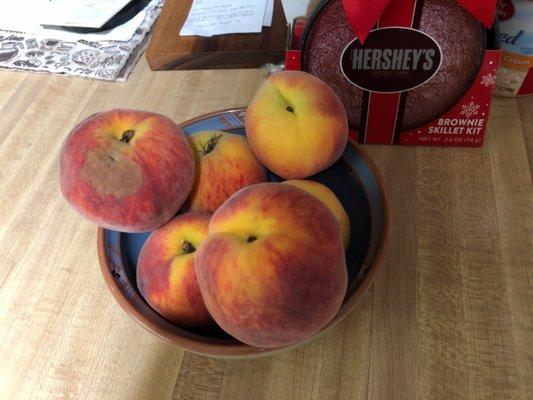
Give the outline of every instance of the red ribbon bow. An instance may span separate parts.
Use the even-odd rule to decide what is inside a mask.
[[[342,0],[347,18],[353,31],[363,43],[369,32],[377,22],[391,0]],[[458,0],[456,1],[489,29],[492,25],[494,20],[496,7],[496,0]]]

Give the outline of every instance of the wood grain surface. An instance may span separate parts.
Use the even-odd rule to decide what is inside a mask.
[[[478,149],[365,146],[383,172],[390,196],[393,227],[391,245],[382,273],[348,318],[311,343],[273,357],[242,361],[211,359],[182,351],[148,333],[122,311],[106,288],[97,264],[95,226],[81,219],[62,199],[58,183],[58,155],[65,136],[78,121],[93,113],[115,107],[139,108],[166,114],[178,122],[213,110],[246,105],[265,77],[261,70],[151,72],[143,59],[126,84],[16,72],[0,71],[0,399],[476,399],[530,399],[533,392],[533,195],[531,169],[533,158],[533,97],[521,99],[495,98],[485,147]]]
[[[220,35],[211,37],[189,36],[179,36],[179,32],[186,20],[193,0],[171,0],[166,2],[154,29],[146,55],[150,67],[154,70],[168,70],[177,69],[181,70],[206,69],[243,68],[259,67],[267,63],[277,63],[284,60],[287,34],[287,23],[283,10],[281,0],[274,0],[272,27],[263,27],[262,33],[248,33]]]

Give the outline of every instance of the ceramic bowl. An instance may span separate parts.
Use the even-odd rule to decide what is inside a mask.
[[[355,143],[350,141],[341,159],[330,168],[310,178],[323,183],[335,192],[349,215],[351,222],[351,238],[346,256],[348,272],[348,290],[344,301],[337,315],[320,333],[332,327],[349,313],[374,280],[381,267],[389,235],[389,214],[386,196],[382,179],[376,166],[366,153]],[[206,329],[187,330],[174,325],[154,311],[141,296],[136,285],[136,265],[140,250],[149,233],[125,233],[99,228],[97,236],[99,260],[104,278],[112,294],[120,305],[129,315],[152,333],[186,350],[215,357],[236,358],[254,357],[271,354],[301,344],[280,348],[261,348],[249,346],[236,340],[217,327]],[[202,130],[221,130],[244,135],[244,109],[218,111],[180,124],[186,135]],[[270,181],[280,181],[280,177],[270,174]]]

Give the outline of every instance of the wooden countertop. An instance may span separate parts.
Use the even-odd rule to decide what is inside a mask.
[[[270,358],[241,361],[216,360],[184,352],[152,335],[124,313],[107,290],[99,269],[96,251],[96,227],[80,218],[62,199],[58,183],[58,155],[65,136],[78,121],[95,112],[116,107],[139,108],[163,113],[178,121],[219,109],[246,105],[265,77],[261,70],[151,72],[143,59],[126,84],[16,72],[0,71],[0,399],[342,399],[524,399],[533,392],[533,198],[531,170],[533,159],[533,97],[521,99],[494,99],[486,144],[480,149],[365,146],[382,170],[390,196],[393,227],[391,246],[382,273],[348,318],[309,344]]]

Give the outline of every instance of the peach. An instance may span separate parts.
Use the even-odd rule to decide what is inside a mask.
[[[150,231],[159,227],[172,218],[187,198],[194,183],[195,169],[194,157],[188,142],[179,126],[167,117],[154,113],[132,110],[117,109],[96,114],[88,118],[75,127],[66,139],[61,152],[60,163],[60,183],[63,194],[69,204],[85,217],[103,227],[119,231],[132,232]]]
[[[203,302],[196,276],[194,261],[196,250],[208,234],[208,226],[211,214],[197,211],[182,214],[174,218],[162,227],[150,234],[140,253],[137,266],[137,285],[142,295],[154,310],[177,325],[183,327],[198,327],[210,325],[212,320]]]
[[[209,235],[200,246],[195,263],[199,286],[205,303],[212,316],[222,329],[246,344],[261,347],[273,347],[286,346],[308,339],[325,327],[337,313],[342,303],[347,287],[347,271],[343,245],[339,225],[334,216],[320,200],[301,189],[277,183],[260,183],[242,189],[227,200],[213,215],[209,225]]]
[[[283,71],[270,76],[259,89],[246,111],[246,133],[253,152],[265,166],[278,175],[286,179],[305,178],[315,174],[327,168],[337,161],[342,154],[348,140],[348,125],[346,113],[342,103],[332,88],[318,78],[308,73],[300,71]]]
[[[331,211],[337,220],[340,226],[345,250],[348,248],[350,237],[350,220],[343,206],[335,194],[326,186],[318,182],[309,180],[301,180],[298,179],[294,180],[288,180],[281,183],[294,186],[304,190],[321,200]]]
[[[187,137],[195,151],[196,161],[196,179],[188,202],[191,209],[213,212],[228,198],[234,193],[245,186],[266,181],[267,171],[257,159],[251,150],[244,136],[220,131],[201,131]]]

